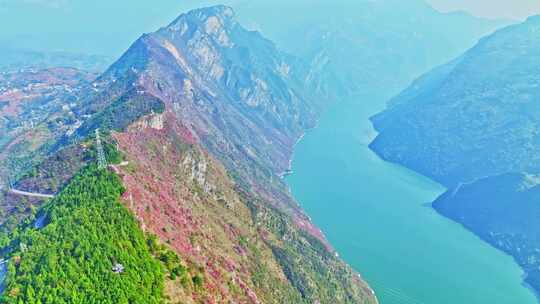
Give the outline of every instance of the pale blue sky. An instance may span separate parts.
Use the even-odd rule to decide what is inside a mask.
[[[531,15],[540,13],[540,0],[427,0],[431,5],[440,10],[444,11],[463,10],[467,11],[476,16],[492,18],[500,18],[523,19]]]

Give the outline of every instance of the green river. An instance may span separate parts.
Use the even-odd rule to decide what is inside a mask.
[[[368,118],[384,108],[383,99],[359,97],[352,101],[338,103],[324,115],[317,128],[310,130],[296,146],[292,166],[293,174],[286,178],[293,194],[313,220],[324,232],[342,258],[359,271],[375,291],[381,304],[529,304],[538,303],[532,292],[522,285],[521,277],[523,273],[512,258],[495,249],[458,224],[441,216],[430,207],[429,203],[445,190],[442,186],[403,167],[383,161],[366,147],[375,134]]]

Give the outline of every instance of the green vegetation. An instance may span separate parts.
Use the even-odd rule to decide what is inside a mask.
[[[121,131],[141,117],[148,114],[155,113],[160,114],[164,112],[165,108],[163,101],[146,93],[140,94],[134,91],[132,91],[127,93],[109,105],[102,111],[96,114],[81,126],[81,128],[77,130],[77,135],[83,137],[90,135],[92,131],[99,127],[102,130],[112,130]]]
[[[112,164],[118,164],[124,160],[124,156],[116,147],[116,142],[111,135],[109,131],[104,131],[106,132],[102,132],[101,139],[104,153],[107,163]],[[97,149],[95,143],[95,136],[89,136],[90,140],[86,141],[87,145],[92,146],[86,151],[85,158],[93,160],[97,162]]]
[[[323,303],[374,303],[372,298],[366,296],[360,286],[353,281],[355,275],[350,268],[330,253],[319,240],[305,232],[288,227],[283,226],[279,229],[284,229],[288,231],[284,236],[287,241],[280,244],[273,244],[272,250],[276,259],[281,266],[286,276],[291,283],[301,295],[303,301],[298,303],[312,303],[317,299]],[[278,219],[274,224],[283,225],[292,225],[282,219]]]
[[[124,190],[118,177],[106,170],[98,170],[94,165],[83,169],[56,198],[44,206],[43,210],[47,215],[47,225],[38,231],[27,222],[23,224],[10,235],[9,255],[11,258],[2,303],[40,303],[45,304],[62,303],[161,303],[165,300],[163,295],[164,267],[153,255],[148,242],[133,216],[119,201],[120,196]],[[112,267],[117,263],[124,265],[124,272],[118,274],[113,272]],[[174,273],[181,274],[183,269],[177,269]]]
[[[184,288],[201,287],[204,280],[203,278],[194,267],[190,267],[183,264],[179,256],[167,246],[164,244],[160,244],[158,238],[152,234],[148,239],[147,243],[153,255],[158,258],[168,273],[168,278],[172,281],[179,279],[180,284]],[[194,285],[189,284],[190,280]],[[196,273],[192,276],[190,273]],[[200,269],[200,271],[204,271],[204,269]]]
[[[244,194],[243,199],[249,207],[253,215],[254,220],[259,227],[271,233],[276,239],[268,238],[267,243],[270,247],[274,257],[293,288],[295,292],[287,295],[286,299],[293,299],[290,303],[353,303],[370,304],[377,303],[375,298],[371,296],[368,286],[361,281],[356,281],[356,274],[342,261],[326,248],[322,242],[307,232],[299,229],[289,216],[259,200],[250,200],[244,191],[238,191]],[[255,272],[252,278],[256,284],[271,284],[263,273]],[[255,248],[248,245],[251,251],[257,255]],[[241,237],[239,243],[244,243]],[[260,266],[256,269],[264,270]]]

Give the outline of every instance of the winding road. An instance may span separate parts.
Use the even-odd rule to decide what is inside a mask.
[[[15,189],[10,189],[9,192],[14,194],[26,196],[32,197],[45,198],[54,198],[54,195],[48,194],[35,193],[23,191]]]

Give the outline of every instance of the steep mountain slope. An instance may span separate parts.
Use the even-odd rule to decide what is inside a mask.
[[[457,60],[426,75],[389,103],[389,109],[373,118],[376,129],[381,133],[372,145],[383,157],[403,164],[451,186],[463,181],[467,182],[482,177],[512,171],[538,171],[539,148],[537,132],[539,119],[537,100],[540,92],[537,86],[539,57],[536,51],[540,45],[540,37],[537,32],[540,26],[540,17],[532,17],[524,24],[508,27],[486,38]]]
[[[42,281],[41,277],[54,277],[49,271],[62,270],[61,280],[74,283],[74,295],[62,293],[60,299],[70,302],[74,298],[119,303],[139,298],[149,290],[143,288],[136,293],[92,293],[86,286],[134,286],[143,282],[161,282],[152,298],[147,297],[143,303],[377,303],[371,290],[352,269],[337,258],[319,230],[313,226],[292,198],[279,176],[288,169],[292,146],[305,129],[314,125],[324,100],[314,99],[304,87],[307,70],[298,60],[280,52],[258,33],[245,30],[235,21],[232,9],[222,6],[191,11],[155,33],[144,35],[114,64],[86,90],[80,94],[72,111],[82,119],[80,127],[59,137],[48,151],[48,158],[36,166],[32,174],[21,176],[16,185],[35,185],[38,192],[60,179],[61,193],[1,238],[4,256],[11,258],[4,299],[10,303],[40,301],[47,303],[48,291],[57,291],[52,280]],[[112,191],[103,194],[80,180],[104,182],[102,172],[93,166],[98,150],[92,137],[98,127],[104,136],[104,151],[110,163],[108,174],[119,176],[122,188],[110,184]],[[84,252],[93,246],[83,246],[74,256],[89,256],[99,265],[92,271],[85,262],[78,266],[73,259],[40,254],[38,249],[49,246],[60,255],[70,256],[76,247],[57,248],[62,238],[97,246],[99,253],[95,255]],[[117,225],[129,220],[104,211],[99,218],[104,224],[96,227],[86,220],[104,206],[129,209],[141,228]],[[144,269],[158,259],[154,271],[145,271],[142,281],[132,276],[134,269]],[[114,275],[111,269],[117,262],[125,266],[125,274]],[[82,221],[81,232],[74,236],[66,227],[75,226]],[[138,259],[129,259],[124,253],[136,249]],[[142,245],[138,229],[143,229],[147,246]],[[110,242],[109,234],[120,235],[120,240]],[[33,267],[46,258],[48,267]],[[105,233],[103,240],[94,238],[96,233]],[[69,166],[73,158],[79,166]],[[92,195],[99,204],[91,205]],[[66,206],[66,198],[74,198]]]
[[[389,98],[407,85],[415,78],[435,66],[445,63],[476,43],[479,38],[508,23],[507,21],[479,19],[464,13],[440,13],[421,0],[401,0],[357,1],[345,0],[287,1],[252,1],[235,5],[240,17],[253,28],[257,29],[291,53],[310,61],[312,68],[310,75],[311,84],[318,90],[329,95],[360,95],[369,92],[379,93],[385,98]],[[309,14],[298,14],[308,10]]]
[[[233,11],[229,8],[215,7],[208,10],[199,10],[181,17],[155,33],[141,37],[120,60],[111,67],[97,82],[115,82],[113,87],[133,81],[138,90],[143,90],[161,99],[168,104],[176,116],[198,141],[250,184],[266,192],[269,198],[274,196],[267,182],[273,175],[286,171],[294,142],[305,129],[314,125],[320,100],[310,99],[302,88],[302,76],[305,70],[276,49],[273,44],[255,32],[246,31],[233,18]],[[274,181],[275,186],[282,187],[281,181]],[[253,174],[245,174],[245,170],[254,170]],[[261,179],[266,182],[257,183]]]
[[[33,224],[21,227],[20,231],[14,232],[10,246],[12,250],[7,282],[5,286],[7,291],[2,298],[3,303],[160,303],[163,296],[163,270],[159,262],[152,258],[152,252],[132,215],[119,202],[122,186],[118,177],[111,173],[92,166],[81,171],[51,204],[46,205],[41,216],[44,227],[37,231],[38,225]],[[121,262],[125,270],[122,274],[117,274],[110,270],[113,264]]]
[[[508,173],[500,175],[488,177],[469,184],[463,185],[458,189],[446,192],[434,202],[434,208],[442,214],[460,223],[497,248],[511,254],[526,273],[525,281],[536,291],[540,290],[540,224],[538,220],[540,212],[538,205],[540,201],[540,189],[538,176],[526,173]]]
[[[528,274],[526,280],[538,291],[540,287],[538,276],[538,252],[540,248],[535,217],[538,213],[537,180],[535,176],[539,171],[540,143],[539,139],[540,121],[538,101],[540,97],[539,78],[540,16],[530,18],[522,24],[507,27],[481,40],[476,46],[454,61],[423,76],[390,102],[388,109],[372,118],[375,127],[380,133],[370,147],[387,160],[405,165],[442,183],[451,189],[434,203],[435,208],[445,215],[460,222],[497,247],[513,255]]]

